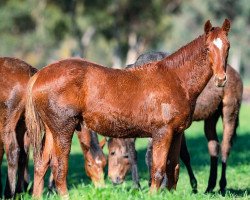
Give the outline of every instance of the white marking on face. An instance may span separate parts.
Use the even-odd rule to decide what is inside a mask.
[[[96,158],[95,161],[97,164],[101,164],[101,160],[98,158]]]
[[[219,38],[215,39],[213,42],[220,50],[222,48],[222,44],[223,44],[221,39]]]

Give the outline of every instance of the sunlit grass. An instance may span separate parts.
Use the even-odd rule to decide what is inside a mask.
[[[227,192],[225,197],[222,197],[218,192],[219,189],[218,184],[220,177],[221,166],[219,164],[217,185],[213,194],[204,194],[207,184],[210,160],[207,147],[207,142],[204,136],[203,129],[203,122],[194,122],[190,128],[186,132],[187,143],[191,156],[191,161],[198,183],[198,194],[192,194],[188,176],[185,168],[182,164],[177,189],[176,191],[162,191],[153,195],[149,193],[148,182],[148,174],[145,162],[145,155],[147,143],[147,139],[137,139],[136,145],[138,153],[138,162],[140,181],[143,189],[138,191],[133,189],[133,184],[131,180],[131,175],[128,176],[126,182],[119,186],[113,186],[106,177],[106,187],[99,189],[95,188],[87,177],[83,169],[83,159],[80,147],[76,137],[74,137],[69,164],[68,186],[71,199],[106,199],[119,200],[160,199],[233,199],[250,199],[250,178],[249,174],[250,166],[250,129],[249,125],[250,111],[250,105],[243,105],[240,114],[240,126],[237,131],[238,135],[235,143],[233,147],[228,161],[227,176]],[[60,199],[55,193],[48,195],[46,187],[44,193],[44,198],[53,199]],[[6,161],[4,160],[2,169],[3,169],[2,183],[5,183],[6,173]],[[219,121],[217,129],[218,128],[219,137],[221,140],[222,134],[222,130],[221,121]],[[25,194],[20,197],[22,199],[28,199],[32,197],[27,194]],[[107,147],[103,150],[107,153]],[[30,165],[32,170],[32,161]]]

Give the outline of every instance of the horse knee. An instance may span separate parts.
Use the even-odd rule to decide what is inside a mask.
[[[155,182],[161,184],[162,181],[164,177],[164,173],[160,170],[157,170],[154,175],[153,178]]]
[[[218,142],[219,141],[212,140],[208,142],[208,148],[210,156],[214,157],[218,157],[220,148],[220,146]]]

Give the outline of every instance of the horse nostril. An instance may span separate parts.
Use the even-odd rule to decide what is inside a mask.
[[[121,180],[120,177],[116,177],[116,183],[120,183]]]

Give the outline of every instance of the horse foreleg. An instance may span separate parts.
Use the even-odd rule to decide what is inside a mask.
[[[169,190],[173,189],[177,189],[176,188],[179,177],[179,168],[180,170],[179,160],[181,144],[182,136],[184,134],[180,133],[175,133],[171,146],[168,157],[167,166],[167,172],[166,170],[167,178],[167,186]]]
[[[132,165],[131,167],[132,175],[133,183],[134,183],[136,188],[140,188],[141,186],[140,187],[139,176],[137,162],[137,152],[135,148],[135,139],[130,143],[129,144],[129,149],[128,147],[129,153],[131,156],[131,161]]]
[[[214,188],[216,185],[217,175],[218,159],[220,146],[219,144],[217,135],[216,130],[216,125],[219,116],[212,116],[212,117],[206,120],[205,121],[205,134],[208,141],[208,148],[210,156],[210,172],[208,184],[207,188],[205,192],[205,193],[212,192]]]
[[[145,161],[148,168],[149,176],[149,180],[148,185],[151,186],[152,179],[151,175],[152,161],[152,140],[150,137],[148,140],[148,144],[146,153],[145,157]]]
[[[180,157],[182,161],[186,167],[186,168],[188,172],[189,177],[191,186],[192,187],[192,191],[193,193],[197,193],[197,181],[194,175],[190,162],[190,156],[187,146],[186,142],[185,135],[183,135],[182,138],[180,154]]]
[[[169,128],[167,129],[163,129],[158,132],[154,135],[153,136],[153,146],[152,167],[151,174],[152,182],[150,190],[151,192],[159,189],[161,185],[163,179],[166,172],[166,161],[172,141],[173,137],[173,130]]]

